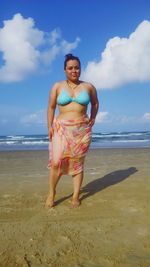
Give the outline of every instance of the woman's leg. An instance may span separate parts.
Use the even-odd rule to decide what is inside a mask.
[[[78,207],[80,204],[79,196],[80,192],[81,184],[82,186],[83,176],[84,176],[83,171],[82,172],[76,175],[71,176],[73,177],[73,181],[74,191],[72,199],[72,207]]]
[[[59,180],[61,176],[61,174],[58,175],[58,167],[52,167],[49,175],[49,194],[46,201],[45,207],[53,207],[54,205],[54,200],[56,191],[56,187]]]

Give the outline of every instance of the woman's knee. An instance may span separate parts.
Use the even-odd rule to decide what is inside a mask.
[[[55,169],[58,169],[59,167],[59,162],[57,161],[53,161],[52,167]]]

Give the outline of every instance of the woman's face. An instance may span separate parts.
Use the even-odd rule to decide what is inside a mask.
[[[76,60],[68,60],[66,66],[65,73],[67,77],[67,79],[73,82],[77,81],[79,79],[81,71],[80,69],[80,65],[78,61],[79,60],[74,59]]]

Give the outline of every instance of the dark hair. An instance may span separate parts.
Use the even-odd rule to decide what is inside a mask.
[[[79,64],[79,65],[81,69],[81,63],[78,57],[71,54],[66,54],[65,57],[64,65],[64,69],[66,69],[67,62],[70,60],[77,60]]]

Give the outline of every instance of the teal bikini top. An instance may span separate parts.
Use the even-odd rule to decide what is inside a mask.
[[[75,98],[71,97],[67,91],[63,89],[62,88],[61,92],[58,97],[57,100],[58,105],[66,105],[70,103],[70,102],[74,102],[78,103],[82,105],[88,105],[90,101],[90,97],[88,93],[85,89],[81,90],[81,91]]]

